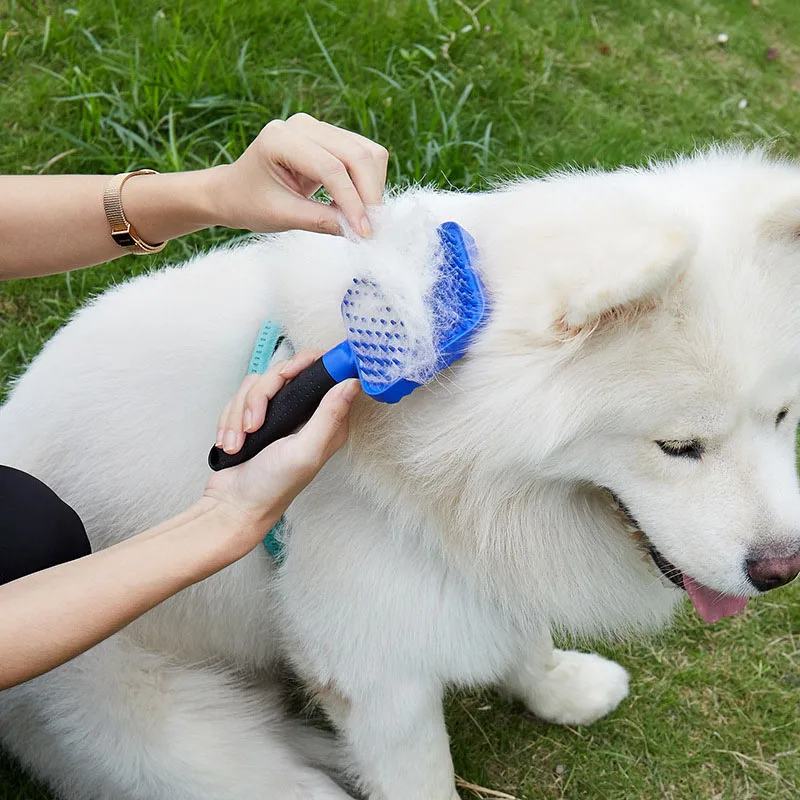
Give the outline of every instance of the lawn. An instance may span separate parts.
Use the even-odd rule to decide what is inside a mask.
[[[777,152],[800,156],[800,4],[795,0],[604,0],[386,0],[186,0],[182,2],[76,0],[72,3],[0,1],[0,171],[14,173],[112,172],[142,166],[165,170],[190,168],[233,159],[266,121],[302,110],[373,137],[391,149],[389,180],[396,186],[418,181],[474,189],[514,174],[537,174],[567,164],[608,167],[638,163],[723,139],[770,143]],[[649,642],[599,645],[632,672],[632,695],[614,715],[588,728],[568,729],[542,724],[491,691],[453,695],[448,704],[456,772],[467,781],[519,798],[587,798],[591,800],[797,798],[800,789],[800,585],[753,602],[743,616],[706,627],[687,610],[672,630]],[[154,259],[124,259],[109,267],[4,286],[0,292],[0,396],[46,340],[84,300],[115,281],[235,235],[215,229],[174,244]],[[0,756],[0,800],[31,800],[50,797]],[[488,796],[464,789],[463,798]]]

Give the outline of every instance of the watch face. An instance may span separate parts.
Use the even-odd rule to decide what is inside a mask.
[[[133,247],[137,245],[137,243],[128,231],[113,231],[111,234],[115,242],[122,247]]]

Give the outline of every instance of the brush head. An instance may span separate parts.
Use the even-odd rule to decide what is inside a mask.
[[[473,266],[477,256],[477,249],[471,236],[454,222],[446,222],[437,229],[440,247],[437,254],[439,267],[426,301],[430,307],[435,354],[434,362],[419,372],[419,352],[427,343],[420,342],[399,316],[376,283],[362,279],[354,279],[342,302],[341,310],[347,333],[347,339],[364,391],[381,402],[394,403],[431,379],[441,370],[463,356],[488,313],[488,306],[483,285]]]

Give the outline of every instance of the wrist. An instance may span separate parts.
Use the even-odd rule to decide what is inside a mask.
[[[177,173],[165,173],[136,177],[126,182],[122,194],[122,203],[127,217],[143,239],[149,242],[159,242],[168,240],[218,224],[213,183],[207,174],[210,170],[197,170]]]
[[[173,176],[180,181],[180,185],[175,187],[181,198],[185,211],[185,217],[196,230],[225,224],[221,217],[219,197],[220,189],[217,173],[218,167],[211,167],[198,170],[177,173]]]
[[[227,502],[209,495],[205,495],[189,510],[206,520],[209,525],[221,534],[220,543],[226,553],[234,553],[236,558],[242,557],[259,544],[279,518],[280,514],[261,514],[246,512]]]
[[[208,213],[211,220],[209,226],[213,225],[231,228],[237,228],[241,227],[230,213],[231,204],[229,200],[229,186],[232,164],[222,164],[202,170],[204,181],[203,189],[208,207]]]

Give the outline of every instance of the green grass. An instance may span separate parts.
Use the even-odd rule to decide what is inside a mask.
[[[800,155],[800,5],[794,0],[763,0],[757,9],[747,0],[604,0],[491,0],[474,13],[458,0],[317,0],[219,0],[174,2],[77,0],[73,3],[0,2],[0,172],[111,172],[142,165],[170,171],[234,159],[267,120],[302,110],[373,137],[391,149],[390,181],[395,184],[423,181],[472,189],[517,173],[534,174],[568,163],[609,167],[666,155],[719,139],[769,140],[778,152]],[[448,707],[457,773],[469,781],[523,798],[676,798],[796,798],[800,793],[800,654],[800,586],[755,602],[744,616],[707,628],[687,613],[673,630],[654,642],[602,647],[632,671],[632,696],[615,715],[589,728],[572,730],[541,724],[491,692],[454,695]],[[165,255],[35,281],[4,284],[0,294],[0,393],[79,304],[105,287],[166,258],[176,259],[234,234],[216,229],[172,244]],[[48,798],[10,763],[0,760],[0,800]],[[725,47],[715,42],[722,31],[730,37]]]

